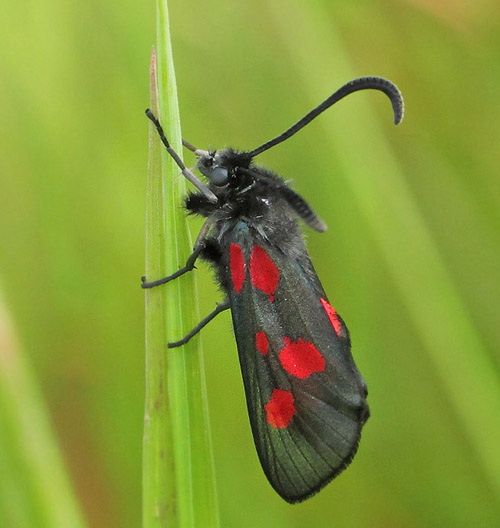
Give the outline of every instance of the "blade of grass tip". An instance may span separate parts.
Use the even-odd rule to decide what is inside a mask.
[[[14,336],[14,332],[2,300],[0,299],[0,486],[1,503],[0,525],[21,527],[43,526],[56,528],[81,527],[85,525],[76,501],[49,422],[48,413],[28,363]]]
[[[162,400],[166,406],[164,418],[171,423],[165,430],[171,443],[165,451],[169,458],[157,461],[160,465],[156,471],[168,471],[169,484],[172,488],[166,503],[169,512],[173,510],[174,523],[168,526],[209,528],[219,526],[215,479],[202,355],[199,336],[181,348],[166,350],[166,340],[164,346],[166,377],[162,384]],[[158,262],[161,268],[159,276],[167,276],[184,265],[192,249],[191,241],[184,212],[181,207],[182,199],[185,193],[185,181],[180,175],[179,168],[162,148],[161,163],[162,217],[155,218],[163,233],[157,239],[151,239],[151,243],[160,243]],[[166,0],[157,0],[157,73],[158,113],[168,139],[178,154],[182,156],[182,147],[178,103],[169,28],[168,7]],[[166,317],[165,332],[168,341],[178,340],[194,327],[199,320],[196,291],[193,274],[187,274],[159,289],[163,290],[160,302]],[[150,524],[154,526],[165,526],[165,524]],[[158,137],[155,144],[160,145]]]

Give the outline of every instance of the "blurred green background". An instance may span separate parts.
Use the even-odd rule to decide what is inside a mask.
[[[499,261],[500,194],[498,182],[500,122],[500,5],[492,0],[430,2],[423,0],[379,2],[172,0],[170,10],[183,135],[200,148],[229,145],[249,149],[276,135],[352,77],[382,75],[398,83],[407,103],[404,123],[395,129],[387,99],[368,91],[341,102],[291,140],[261,156],[260,161],[291,180],[330,227],[326,234],[308,233],[308,247],[326,290],[351,330],[354,357],[369,386],[371,414],[354,464],[315,498],[294,507],[283,502],[266,482],[253,446],[229,314],[222,315],[202,333],[222,527],[492,527],[500,524]],[[75,494],[90,527],[138,527],[141,521],[141,461],[144,381],[144,300],[138,281],[144,270],[144,218],[148,123],[142,112],[149,102],[148,66],[155,35],[155,3],[45,0],[4,4],[0,27],[0,247],[2,296],[20,348],[42,392],[35,397],[46,403]],[[0,527],[34,526],[29,514],[29,478],[5,427],[12,405],[3,397],[0,436]],[[218,294],[205,266],[197,272],[202,313],[209,313]],[[12,382],[10,337],[1,323],[1,383]],[[37,428],[24,440],[36,453]],[[10,387],[17,403],[24,399],[22,385]]]

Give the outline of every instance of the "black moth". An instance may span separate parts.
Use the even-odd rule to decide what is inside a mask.
[[[378,77],[363,77],[347,83],[285,132],[250,152],[241,152],[229,148],[218,151],[201,151],[184,141],[184,145],[197,155],[197,168],[209,181],[208,187],[186,167],[169,144],[159,122],[149,109],[145,112],[155,126],[163,143],[184,174],[199,190],[186,196],[185,206],[188,211],[206,218],[186,265],[171,276],[151,282],[143,281],[142,288],[149,288],[168,282],[193,269],[198,256],[212,263],[226,299],[182,340],[169,344],[169,348],[183,345],[220,312],[231,309],[250,421],[259,458],[268,480],[281,497],[291,503],[303,501],[321,489],[350,463],[357,449],[362,428],[369,416],[366,385],[351,356],[349,333],[342,319],[330,304],[307,253],[297,221],[298,217],[315,231],[325,231],[326,226],[305,201],[278,176],[265,168],[252,165],[255,156],[290,137],[326,109],[347,95],[359,90],[372,89],[384,92],[392,102],[395,124],[403,118],[403,99],[397,87],[389,81]]]

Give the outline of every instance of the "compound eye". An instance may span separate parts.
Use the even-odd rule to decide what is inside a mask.
[[[219,186],[223,186],[227,183],[228,179],[228,170],[223,167],[217,167],[210,170],[207,176],[214,185]]]

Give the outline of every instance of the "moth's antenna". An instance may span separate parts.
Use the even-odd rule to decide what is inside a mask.
[[[178,155],[168,142],[161,125],[150,109],[145,110],[146,116],[150,119],[156,128],[161,140],[167,151],[181,170],[183,175],[200,190],[203,195],[210,201],[216,203],[217,199],[216,195],[200,180],[196,176],[192,171],[187,168]]]
[[[363,77],[350,81],[339,89],[318,106],[311,111],[291,127],[281,134],[248,153],[252,157],[257,155],[282,142],[289,138],[300,130],[328,108],[346,96],[357,91],[368,89],[372,89],[381,91],[389,97],[393,108],[395,125],[397,125],[402,121],[404,113],[404,103],[402,95],[400,91],[395,84],[388,80],[380,77]]]

